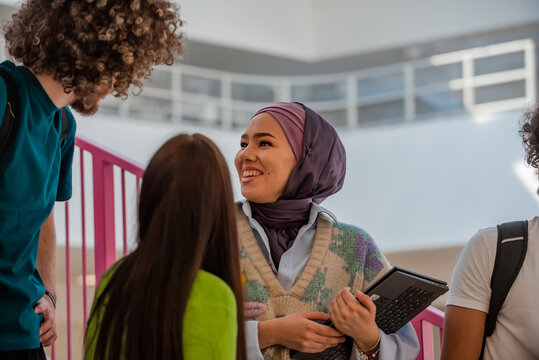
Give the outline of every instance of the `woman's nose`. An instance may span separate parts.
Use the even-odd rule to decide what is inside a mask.
[[[242,161],[251,160],[249,161],[254,161],[254,160],[256,157],[256,153],[251,145],[248,145],[241,150],[239,156]]]

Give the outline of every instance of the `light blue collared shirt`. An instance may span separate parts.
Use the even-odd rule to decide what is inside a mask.
[[[335,222],[336,218],[332,213],[318,204],[312,203],[308,223],[301,227],[291,248],[284,252],[280,260],[279,269],[276,268],[271,256],[268,237],[262,227],[253,217],[249,201],[245,200],[242,205],[242,209],[247,217],[261,251],[270,265],[282,287],[287,291],[292,287],[301,275],[308,260],[313,247],[315,237],[318,215],[324,216]],[[419,351],[419,345],[415,331],[409,322],[395,333],[389,335],[380,330],[381,338],[379,360],[412,360],[416,358]],[[248,320],[245,325],[247,356],[249,360],[264,360],[258,341],[258,320]],[[361,360],[359,350],[354,343],[350,360]]]

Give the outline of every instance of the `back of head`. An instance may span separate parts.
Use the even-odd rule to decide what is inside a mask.
[[[214,229],[228,227],[227,220],[234,221],[233,206],[233,198],[229,173],[225,160],[213,142],[201,134],[188,135],[183,134],[170,139],[155,153],[144,174],[139,207],[139,248],[152,251],[161,245],[166,252],[175,249],[190,253],[190,256],[197,256],[196,262],[201,265],[203,253],[207,248]],[[148,238],[152,243],[146,244]],[[186,240],[185,235],[191,238]],[[171,243],[160,244],[167,241]]]
[[[103,320],[98,326],[96,359],[120,358],[120,353],[129,359],[168,358],[182,358],[182,337],[183,317],[192,285],[199,270],[203,269],[219,277],[228,284],[236,296],[238,304],[238,358],[244,358],[244,345],[239,256],[232,189],[227,165],[221,153],[212,141],[200,134],[189,135],[181,134],[167,141],[156,153],[150,162],[143,177],[139,208],[139,247],[120,263],[109,284],[97,301],[107,302]]]
[[[130,84],[141,88],[141,79],[149,75],[154,65],[163,64],[171,65],[175,57],[183,52],[182,36],[179,29],[182,24],[174,2],[162,0],[128,0],[124,1],[106,0],[26,0],[4,28],[7,49],[14,59],[30,69],[37,75],[44,74],[53,75],[55,80],[61,83],[67,93],[73,91],[78,98],[82,99],[81,111],[91,107],[102,94],[114,84],[114,93],[118,96],[126,97]]]
[[[524,146],[526,153],[526,162],[531,166],[537,169],[539,166],[539,104],[537,104],[534,109],[530,110],[526,115],[526,118],[522,126],[520,133],[522,137]]]

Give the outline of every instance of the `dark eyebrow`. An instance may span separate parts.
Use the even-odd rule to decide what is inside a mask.
[[[253,138],[256,138],[267,137],[276,138],[270,133],[257,133],[253,135]],[[241,137],[242,139],[246,139],[248,138],[247,134],[243,133]]]
[[[270,133],[256,133],[254,136],[254,138],[266,137],[270,137],[275,138],[275,136],[274,136]]]

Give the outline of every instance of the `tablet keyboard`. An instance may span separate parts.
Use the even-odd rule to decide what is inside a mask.
[[[386,305],[388,299],[381,297],[374,301],[378,308],[379,305],[385,306],[382,310],[377,312],[376,321],[377,325],[387,334],[393,333],[402,327],[413,316],[418,312],[418,309],[423,309],[425,304],[429,304],[438,296],[433,292],[413,286],[411,286],[402,293],[390,303]]]
[[[319,359],[324,360],[344,359],[348,359],[350,355],[350,351],[346,347],[350,345],[339,344],[337,346],[330,348],[325,351],[320,355]]]

